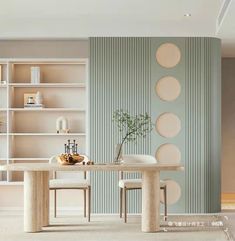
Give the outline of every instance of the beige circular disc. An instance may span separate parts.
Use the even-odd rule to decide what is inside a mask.
[[[180,163],[181,159],[181,153],[177,146],[173,145],[175,144],[166,143],[168,144],[164,144],[159,147],[156,152],[156,158],[158,162],[163,163]]]
[[[181,91],[181,87],[179,81],[175,78],[171,76],[166,76],[158,80],[158,81],[156,85],[156,92],[157,94],[160,98],[161,99],[165,101],[173,101],[179,96]]]
[[[170,205],[174,204],[175,203],[180,199],[181,193],[181,188],[179,184],[175,181],[171,179],[167,179],[160,181],[165,184],[166,184],[167,188],[167,204]],[[162,188],[160,194],[160,199],[161,203],[164,203],[164,194]]]
[[[168,68],[172,68],[176,66],[180,61],[181,57],[181,53],[180,50],[175,44],[171,43],[164,43],[157,49],[156,54],[156,59],[159,64],[163,67]]]
[[[169,138],[174,137],[180,132],[181,128],[181,122],[179,118],[175,114],[166,112],[166,113],[160,115],[156,122],[156,129],[159,134],[164,137]]]

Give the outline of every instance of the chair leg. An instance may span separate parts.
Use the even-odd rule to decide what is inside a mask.
[[[90,222],[91,207],[91,188],[89,185],[88,190],[88,222]]]
[[[127,223],[127,190],[124,186],[124,222]]]
[[[55,188],[54,193],[54,216],[56,219],[57,213],[57,191]]]
[[[123,210],[122,211],[123,201],[123,188],[120,188],[120,218],[122,218],[122,214]]]
[[[86,217],[86,189],[83,189],[84,195],[84,217]]]
[[[167,221],[167,188],[165,185],[164,190],[164,221]]]

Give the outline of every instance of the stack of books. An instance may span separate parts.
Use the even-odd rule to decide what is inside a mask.
[[[24,108],[36,108],[37,109],[44,108],[44,105],[42,104],[26,104],[25,103]]]

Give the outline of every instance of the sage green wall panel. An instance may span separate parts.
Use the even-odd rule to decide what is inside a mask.
[[[90,134],[90,146],[91,158],[97,162],[112,162],[114,158],[114,149],[116,144],[120,142],[120,137],[118,132],[112,122],[112,113],[117,109],[126,109],[132,114],[150,112],[150,85],[149,81],[150,77],[150,61],[149,57],[150,45],[150,38],[91,38],[90,41]],[[110,173],[104,173],[99,172],[92,174],[91,178],[93,191],[92,198],[93,212],[97,213],[117,213],[119,205],[118,175],[114,172]],[[150,153],[150,135],[149,138],[137,140],[137,142],[124,146],[124,153]],[[139,212],[141,204],[141,200],[140,191],[131,191],[129,197],[129,212]]]
[[[221,145],[220,141],[221,137],[220,125],[221,113],[221,76],[220,71],[221,67],[220,40],[212,38],[187,38],[186,43],[186,66],[185,71],[186,83],[185,90],[186,94],[185,98],[186,106],[186,138],[185,147],[186,153],[185,157],[186,191],[186,212],[216,212],[220,211],[220,151]]]
[[[220,40],[212,38],[90,38],[90,85],[89,89],[90,97],[90,148],[91,158],[97,162],[109,162],[113,160],[115,143],[120,142],[120,136],[112,122],[112,112],[119,108],[126,109],[132,113],[141,113],[146,112],[150,113],[154,122],[161,113],[173,112],[181,119],[181,130],[178,135],[173,138],[163,138],[154,129],[150,137],[144,140],[138,140],[136,144],[125,145],[125,153],[142,153],[155,155],[157,147],[165,143],[173,143],[180,149],[182,162],[185,166],[185,172],[163,172],[161,178],[170,178],[177,181],[180,185],[182,190],[181,198],[176,204],[169,207],[169,212],[216,212],[220,210],[220,103],[221,99],[220,92]],[[119,204],[118,181],[117,173],[100,173],[93,173],[91,177],[93,192],[93,212],[100,213],[117,213]],[[181,86],[180,96],[173,102],[162,101],[155,93],[155,84],[161,77],[171,75],[177,78]],[[165,42],[175,43],[181,51],[181,60],[178,65],[170,69],[163,68],[156,61],[155,55],[158,47]],[[141,201],[140,191],[131,193],[129,201],[129,210],[134,213],[140,211]]]
[[[165,38],[151,38],[151,108],[152,118],[155,123],[157,119],[161,114],[168,112],[173,113],[178,116],[181,121],[181,129],[179,133],[175,137],[171,138],[166,138],[162,136],[154,129],[152,133],[151,150],[152,155],[155,155],[157,150],[161,145],[169,143],[173,144],[177,146],[181,153],[181,161],[184,166],[185,164],[185,99],[185,38]],[[172,101],[165,101],[160,99],[155,90],[156,85],[159,80],[166,76],[171,76],[175,78],[179,81],[181,88],[180,94],[176,100]],[[171,68],[164,68],[157,62],[156,57],[156,52],[160,46],[165,43],[171,43],[176,45],[179,49],[181,53],[180,61],[175,67]],[[181,187],[181,197],[179,201],[173,205],[168,205],[169,212],[177,212],[177,213],[185,211],[185,172],[165,172],[161,174],[161,179],[172,179],[178,183]]]

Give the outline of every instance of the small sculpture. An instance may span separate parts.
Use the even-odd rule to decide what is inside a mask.
[[[76,140],[73,140],[71,143],[71,140],[68,140],[66,144],[64,144],[65,151],[64,149],[64,151],[65,153],[60,155],[57,159],[60,164],[65,165],[74,165],[74,164],[82,162],[84,159],[84,157],[78,154],[78,143],[77,145]]]
[[[62,116],[58,118],[57,117],[56,124],[56,129],[57,133],[69,133],[68,123],[68,119],[63,116]]]
[[[72,140],[74,141],[72,143],[69,139],[67,142],[67,144],[64,144],[65,149],[65,153],[68,154],[78,154],[78,143],[77,145],[76,140]]]
[[[66,144],[64,144],[64,152],[66,152],[62,154],[57,157],[57,161],[62,165],[73,165],[77,163],[80,163],[84,165],[94,165],[94,162],[86,159],[85,161],[84,158],[85,160],[84,156],[78,154],[78,145],[76,142],[76,140],[70,141],[72,140],[68,140]]]
[[[39,91],[38,91],[35,96],[35,104],[38,105],[42,105],[43,103],[42,104],[43,100],[43,97],[41,92]]]

